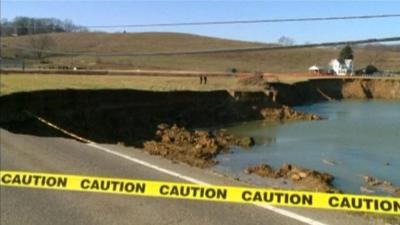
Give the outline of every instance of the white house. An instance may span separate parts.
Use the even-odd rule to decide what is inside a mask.
[[[330,69],[335,73],[333,74],[340,76],[353,75],[353,60],[349,59],[344,60],[334,59],[330,61],[329,65]]]

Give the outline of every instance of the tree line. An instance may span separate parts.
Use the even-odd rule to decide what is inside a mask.
[[[70,20],[62,20],[54,18],[41,18],[21,17],[17,17],[12,20],[1,19],[0,24],[0,36],[16,36],[36,34],[50,33],[59,32],[87,32],[89,28],[75,24]]]

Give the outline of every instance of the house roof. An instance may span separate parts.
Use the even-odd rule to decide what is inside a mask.
[[[332,67],[341,66],[339,67],[350,69],[352,68],[353,60],[349,59],[344,60],[334,59],[330,61],[329,66]]]
[[[346,61],[348,63],[352,62],[352,59],[344,59],[346,60],[342,59],[340,59],[336,58],[338,59],[333,59],[329,62],[332,63],[337,61],[339,64],[346,64]]]

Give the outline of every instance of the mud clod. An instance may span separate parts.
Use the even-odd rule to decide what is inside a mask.
[[[230,135],[225,134],[225,132],[218,132],[212,133],[212,132],[196,130],[194,131],[189,131],[183,127],[179,127],[176,125],[170,126],[167,124],[160,124],[157,128],[155,140],[144,142],[144,149],[151,154],[156,155],[160,155],[166,158],[183,162],[193,166],[204,168],[209,167],[217,163],[214,159],[217,155],[223,152],[228,152],[231,145],[239,145],[243,147],[248,147],[254,144],[254,140],[248,137],[237,139]]]
[[[243,171],[247,174],[254,174],[258,175],[262,177],[267,177],[276,178],[276,174],[272,167],[270,165],[266,164],[262,164],[252,167],[247,168]]]
[[[248,174],[254,174],[258,175],[262,177],[277,178],[281,178],[288,179],[306,190],[318,191],[332,193],[338,193],[342,192],[339,189],[335,188],[331,184],[334,178],[332,175],[296,166],[289,164],[283,164],[279,169],[274,171],[272,167],[266,164],[262,164],[256,166],[247,168],[244,172]]]
[[[240,138],[235,141],[235,144],[242,147],[247,148],[248,148],[254,145],[255,143],[254,139],[251,137],[242,137],[244,138]]]
[[[400,187],[397,187],[390,182],[385,180],[381,180],[375,177],[369,176],[363,176],[364,183],[371,189],[371,191],[375,192],[380,191],[378,192],[383,192],[391,195],[400,196]]]
[[[279,108],[263,108],[260,113],[262,113],[261,114],[265,120],[276,121],[282,121],[301,120],[319,120],[323,119],[319,116],[315,114],[300,112],[296,111],[293,109],[285,105]]]

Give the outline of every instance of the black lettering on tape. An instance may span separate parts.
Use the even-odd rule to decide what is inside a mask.
[[[364,212],[372,212],[389,213],[398,215],[400,211],[400,203],[399,198],[366,196],[328,194],[328,202],[316,202],[319,204],[313,205],[313,197],[319,197],[321,193],[312,193],[292,191],[287,191],[238,188],[242,190],[241,197],[242,201],[250,203],[272,203],[277,205],[298,206],[308,206],[318,208],[331,208]],[[68,176],[33,173],[5,171],[1,171],[0,177],[1,185],[12,186],[46,188],[66,188],[63,190],[76,190],[75,184],[68,186]],[[193,199],[214,200],[226,200],[227,198],[229,187],[197,185],[163,183],[158,182],[156,186],[160,185],[159,191],[160,195],[167,197],[177,197]],[[97,192],[132,193],[141,193],[145,194],[147,181],[120,179],[88,177],[79,176],[79,178],[72,178],[73,180],[77,179],[80,184],[80,189],[88,191]],[[231,200],[237,202],[236,197]]]
[[[173,186],[165,185],[161,185],[159,189],[159,193],[162,195],[166,195],[180,197],[202,198],[211,199],[226,199],[227,197],[227,191],[226,189],[207,187],[186,186],[182,185],[171,185]]]
[[[242,200],[247,201],[245,202],[250,201],[251,201],[251,192],[249,191],[243,191],[242,194]]]
[[[344,196],[341,198],[339,198],[335,196],[331,196],[328,201],[329,205],[333,208],[349,209],[356,210],[362,209],[364,208],[369,211],[374,211],[395,212],[399,212],[400,210],[400,205],[399,201],[395,200],[392,201],[361,197],[348,197]]]
[[[3,176],[2,174],[1,180],[3,183],[8,184],[12,181],[11,180],[12,176],[9,174],[4,174]]]
[[[329,198],[328,202],[330,206],[335,208],[338,207],[339,203],[338,205],[338,200],[340,200],[336,197],[333,196]]]
[[[400,212],[400,201],[394,201],[394,205],[393,210],[395,212]]]
[[[146,185],[145,183],[137,182],[138,183],[109,180],[103,180],[93,179],[91,180],[87,179],[83,179],[80,184],[80,187],[85,190],[106,191],[118,192],[137,193],[145,193]]]
[[[17,185],[29,185],[47,187],[59,187],[63,188],[67,187],[68,178],[66,177],[44,176],[37,175],[19,174],[15,174],[14,176],[11,174],[3,174],[1,178],[1,181],[6,184]]]
[[[248,202],[258,202],[271,203],[273,202],[278,204],[285,203],[283,204],[293,205],[312,206],[313,204],[313,198],[312,194],[301,194],[277,192],[273,192],[247,191],[243,191],[242,194],[242,200]]]

